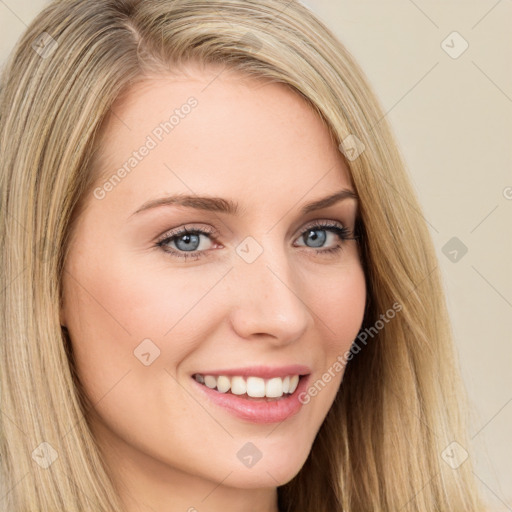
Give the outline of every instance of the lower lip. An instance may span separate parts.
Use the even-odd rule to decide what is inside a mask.
[[[203,393],[213,402],[217,405],[223,408],[238,418],[255,423],[272,423],[281,422],[291,417],[299,412],[303,404],[299,400],[300,393],[306,389],[309,375],[300,378],[297,388],[293,393],[271,401],[266,401],[266,398],[256,399],[248,399],[241,396],[230,393],[222,393],[210,388],[198,382],[193,377],[192,380],[199,389]]]

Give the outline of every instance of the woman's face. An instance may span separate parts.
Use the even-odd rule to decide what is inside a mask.
[[[252,80],[244,81],[233,73],[195,69],[189,78],[156,77],[132,88],[122,102],[115,106],[103,133],[98,165],[102,174],[75,225],[63,276],[64,303],[61,313],[62,324],[68,327],[79,376],[92,405],[91,427],[113,466],[134,495],[154,485],[184,491],[193,481],[199,499],[216,489],[204,504],[212,503],[226,488],[252,490],[271,489],[290,480],[305,462],[315,437],[335,397],[343,375],[339,362],[361,328],[366,297],[365,279],[356,243],[341,227],[353,231],[358,202],[350,197],[315,207],[305,207],[343,190],[353,190],[342,156],[322,122],[301,98],[280,84]],[[316,384],[317,392],[311,397],[306,391]]]

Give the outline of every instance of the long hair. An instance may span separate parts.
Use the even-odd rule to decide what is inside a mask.
[[[116,99],[134,83],[152,74],[178,72],[187,61],[215,64],[282,83],[301,95],[327,125],[333,142],[341,148],[360,202],[358,225],[368,296],[357,354],[350,358],[337,396],[316,437],[306,463],[291,481],[278,488],[279,507],[285,512],[450,511],[476,512],[482,509],[472,478],[471,459],[451,465],[445,450],[468,449],[465,427],[464,391],[459,378],[442,283],[433,244],[404,163],[382,109],[362,71],[342,43],[305,6],[294,0],[63,0],[51,2],[30,25],[17,44],[3,72],[0,84],[1,317],[0,332],[0,453],[1,511],[24,512],[47,510],[121,512],[121,503],[97,444],[86,422],[87,403],[75,370],[69,338],[60,325],[61,281],[70,235],[82,203],[94,187],[94,156],[100,142],[101,128]]]

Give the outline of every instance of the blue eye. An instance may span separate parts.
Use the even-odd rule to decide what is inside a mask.
[[[200,233],[190,232],[191,233],[181,234],[175,238],[174,236],[175,243],[179,250],[189,251],[193,251],[197,250],[200,243],[200,239],[201,235]]]
[[[336,234],[341,240],[351,239],[349,237],[351,233],[349,229],[345,227],[340,227],[336,225],[317,225],[307,229],[299,239],[301,239],[306,243],[312,240],[313,245],[307,247],[317,248],[322,246],[328,238],[326,233]],[[339,246],[327,249],[320,252],[329,252],[342,248]]]
[[[336,254],[342,250],[342,243],[347,240],[352,240],[357,239],[350,229],[337,223],[332,223],[328,222],[324,223],[317,222],[317,223],[307,228],[297,240],[301,240],[306,244],[310,243],[313,245],[305,245],[318,254],[331,255]],[[214,230],[210,231],[199,229],[190,229],[184,228],[176,232],[170,234],[166,234],[165,238],[157,242],[157,246],[167,253],[174,257],[197,260],[205,255],[209,251],[206,249],[198,250],[201,245],[201,237],[206,237],[211,243],[211,237],[215,234]],[[321,248],[327,240],[329,233],[337,236],[339,241],[336,246],[325,249]]]
[[[202,256],[207,251],[205,250],[198,251],[201,241],[201,236],[208,238],[214,235],[214,231],[208,231],[197,229],[191,229],[183,228],[159,241],[156,245],[160,247],[163,251],[173,256],[186,259],[197,259]],[[177,248],[170,247],[168,246],[172,244]]]

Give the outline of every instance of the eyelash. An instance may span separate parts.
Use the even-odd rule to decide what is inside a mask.
[[[190,259],[197,260],[206,254],[209,250],[195,251],[188,252],[165,248],[166,245],[178,239],[184,235],[204,235],[210,237],[215,236],[215,230],[192,229],[184,228],[176,232],[172,233],[166,233],[163,238],[156,242],[156,246],[160,248],[165,252],[171,256],[181,258],[185,260]],[[342,242],[349,240],[356,240],[358,236],[353,236],[353,232],[347,227],[329,222],[324,222],[320,221],[313,225],[309,226],[302,232],[301,237],[309,231],[323,230],[332,232],[338,235]],[[316,250],[317,253],[324,255],[335,255],[343,249],[342,245],[337,244],[334,248]]]

